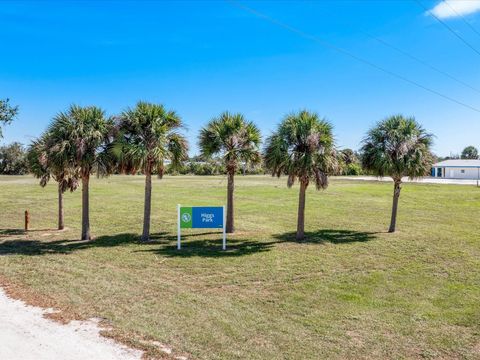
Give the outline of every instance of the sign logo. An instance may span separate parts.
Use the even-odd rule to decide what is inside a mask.
[[[191,218],[190,214],[188,213],[183,213],[182,216],[182,221],[187,223],[190,222]]]

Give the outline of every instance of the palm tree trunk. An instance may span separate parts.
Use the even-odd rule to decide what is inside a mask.
[[[234,231],[234,177],[235,171],[230,170],[228,173],[227,197],[227,211],[226,228],[226,232],[229,233],[233,233]]]
[[[394,180],[394,189],[393,202],[391,220],[389,231],[391,233],[395,232],[396,228],[396,224],[398,205],[398,201],[400,196],[401,188],[401,180]]]
[[[300,183],[299,202],[298,206],[297,229],[296,240],[299,241],[304,240],[305,236],[304,228],[305,220],[305,205],[306,191],[307,185],[306,183],[301,181]]]
[[[151,198],[152,188],[151,173],[151,169],[147,167],[146,172],[145,189],[144,212],[144,218],[143,231],[141,241],[149,241],[150,235],[150,229],[151,207]]]
[[[83,173],[82,180],[82,229],[81,240],[91,240],[90,230],[89,215],[89,173]]]
[[[64,201],[62,187],[60,181],[58,184],[58,230],[63,230],[64,228]]]

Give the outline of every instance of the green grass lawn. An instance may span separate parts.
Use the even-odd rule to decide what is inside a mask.
[[[154,181],[152,219],[153,243],[138,244],[142,226],[144,177],[115,176],[105,179],[94,179],[91,188],[91,208],[92,242],[76,242],[80,234],[80,191],[65,196],[67,232],[55,232],[57,213],[56,187],[53,183],[43,190],[31,177],[0,177],[0,275],[31,290],[40,297],[54,299],[60,308],[71,309],[84,317],[106,318],[117,332],[130,335],[133,342],[142,337],[169,345],[177,352],[203,359],[319,359],[480,358],[480,189],[468,186],[404,184],[400,202],[397,234],[387,234],[393,184],[333,180],[326,192],[308,188],[306,218],[307,242],[294,242],[298,188],[287,189],[286,180],[260,176],[236,177],[236,234],[227,239],[227,252],[221,252],[221,234],[202,230],[186,230],[182,251],[176,251],[176,205],[223,205],[226,197],[226,179],[222,177],[170,177]],[[22,234],[24,209],[31,211],[31,233]]]

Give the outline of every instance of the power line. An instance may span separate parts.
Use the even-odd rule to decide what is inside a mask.
[[[254,9],[237,2],[236,0],[224,0],[235,6],[258,17],[298,35],[302,37],[320,44],[325,47],[327,47],[352,58],[356,60],[380,71],[429,92],[474,111],[480,113],[480,109],[476,108],[437,91],[421,84],[404,76],[384,68],[372,62],[354,54],[325,40],[313,35],[309,34],[282,22],[268,16]]]
[[[387,47],[392,49],[417,62],[429,68],[434,71],[443,75],[453,80],[462,85],[471,89],[480,94],[480,90],[446,72],[442,70],[411,54],[389,43],[382,39],[372,35],[366,32],[363,32],[364,34],[382,44]]]
[[[474,32],[479,36],[480,36],[480,32],[461,14],[455,10],[455,8],[450,5],[448,1],[444,1],[444,2],[456,15],[462,19],[464,23],[468,25],[473,32]]]
[[[430,10],[423,5],[420,0],[414,0],[416,3],[439,22],[448,30],[455,36],[460,40],[467,46],[479,55],[480,55],[480,52],[475,48],[461,36],[456,32],[445,22],[438,17]]]

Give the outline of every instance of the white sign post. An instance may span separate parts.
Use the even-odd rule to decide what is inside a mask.
[[[225,206],[223,206],[223,235],[222,250],[226,250],[226,217]]]
[[[177,250],[180,250],[181,248],[181,225],[180,210],[181,206],[179,203],[177,206],[177,214],[178,216],[177,221],[178,225],[177,232]]]

